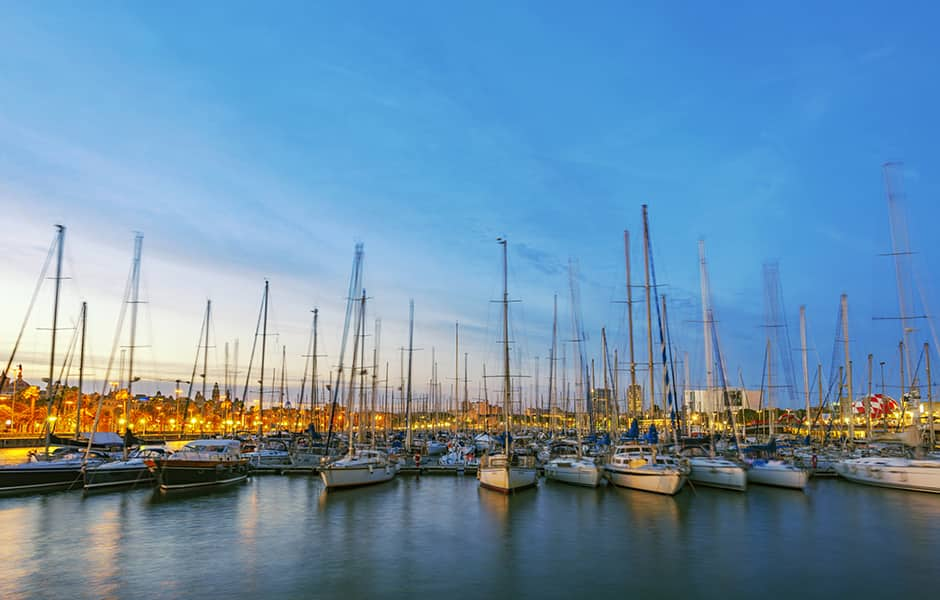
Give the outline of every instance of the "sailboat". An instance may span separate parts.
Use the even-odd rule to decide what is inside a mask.
[[[508,308],[508,264],[507,243],[506,239],[498,239],[499,243],[503,246],[503,292],[504,400],[503,408],[504,430],[503,440],[504,448],[502,453],[483,456],[477,475],[482,487],[502,492],[509,493],[535,486],[537,482],[537,474],[533,456],[521,456],[513,454],[513,444],[509,428],[509,416],[511,409],[511,385],[509,351]]]
[[[655,445],[659,438],[652,424],[648,436],[650,445],[633,443],[617,446],[605,468],[606,475],[610,482],[618,486],[668,495],[674,495],[680,491],[686,482],[689,471],[688,465],[675,457],[662,454]],[[652,268],[647,206],[642,206],[643,221],[645,269],[646,273],[647,325],[650,386],[650,399],[654,402],[654,382],[652,332],[652,306],[651,292],[654,287],[649,280]],[[659,318],[660,338],[663,350],[663,359],[667,397],[672,396],[668,385],[668,369],[666,365],[667,348],[663,332],[663,320]],[[656,301],[657,312],[660,307]]]
[[[134,351],[136,347],[136,329],[142,242],[144,236],[137,234],[135,238],[135,244],[130,281],[130,298],[125,297],[125,306],[130,303],[131,311],[130,347],[127,398],[125,402],[126,428],[124,434],[123,456],[121,460],[97,464],[86,464],[83,470],[83,486],[86,491],[94,490],[113,489],[128,486],[148,486],[153,484],[154,478],[146,461],[166,457],[169,453],[165,448],[155,447],[148,448],[140,447],[140,442],[133,434],[131,428],[132,421],[129,417],[129,402],[132,397],[132,387],[136,380],[134,376]],[[89,443],[101,434],[96,430],[101,407],[100,401],[93,430]],[[133,450],[128,449],[133,442],[139,446]]]
[[[597,487],[601,482],[603,470],[595,461],[594,457],[584,456],[581,440],[580,421],[580,415],[576,409],[575,420],[577,426],[575,440],[565,440],[552,444],[549,450],[549,458],[544,467],[545,478],[561,482],[576,485],[591,487]],[[557,297],[553,317],[553,331],[552,352],[554,356],[556,345],[557,319]],[[550,397],[553,384],[552,377],[550,377]]]
[[[706,455],[701,447],[686,448],[683,453],[689,460],[690,469],[689,478],[693,483],[713,487],[738,491],[747,491],[747,472],[739,462],[716,456],[714,438],[714,420],[711,415],[713,407],[709,406],[707,414],[709,418],[709,450]],[[700,276],[704,330],[704,343],[706,374],[706,393],[714,398],[715,394],[712,365],[718,363],[720,380],[725,384],[724,369],[717,337],[717,331],[711,305],[710,290],[707,266],[705,258],[704,240],[699,240]],[[727,393],[722,393],[730,421],[734,428],[734,419],[727,404]],[[715,362],[713,353],[718,356]]]
[[[366,294],[361,285],[361,271],[362,249],[357,247],[351,284],[351,289],[357,291],[361,290],[361,296],[358,301],[359,309],[356,319],[353,348],[352,365],[347,396],[348,402],[346,418],[348,441],[348,451],[346,456],[323,467],[320,472],[321,478],[327,489],[358,487],[386,482],[394,478],[398,471],[398,466],[390,461],[387,453],[377,450],[375,446],[375,435],[372,436],[371,447],[367,449],[359,449],[355,448],[352,412],[354,397],[353,391],[357,372],[357,361],[364,362],[364,347],[360,350],[360,344],[364,345],[365,335],[360,333],[364,327],[365,319]],[[363,400],[364,386],[360,385],[360,415],[365,413]],[[356,302],[354,297],[350,296],[349,302]],[[361,377],[363,368],[358,364]],[[360,418],[360,428],[365,426]]]
[[[50,453],[50,445],[53,435],[47,419],[45,439],[45,452],[26,463],[0,466],[0,495],[80,488],[82,477],[81,467],[87,462],[104,462],[110,458],[102,452],[70,448]],[[54,252],[56,256],[56,266],[51,351],[47,395],[47,416],[52,406],[55,388],[54,371],[59,300],[62,277],[62,263],[65,233],[65,226],[56,225],[57,231],[46,262],[41,272],[40,282],[45,279],[49,262]],[[13,362],[20,340],[36,298],[34,295],[7,367],[0,376],[0,391],[6,382],[9,369]]]
[[[190,442],[170,456],[163,458],[147,459],[146,463],[155,476],[161,492],[168,492],[201,488],[208,488],[240,483],[248,478],[250,467],[248,458],[243,454],[241,441],[234,439],[198,439]],[[259,382],[258,437],[263,433],[263,401],[269,291],[269,281],[265,280],[259,323],[262,324],[261,376]],[[207,302],[206,316],[204,321],[205,337],[201,334],[199,347],[204,351],[204,370],[207,362],[205,355],[207,347],[211,304]],[[252,375],[250,362],[242,398],[247,397],[249,379]],[[190,390],[186,397],[191,396],[193,376],[190,381]]]

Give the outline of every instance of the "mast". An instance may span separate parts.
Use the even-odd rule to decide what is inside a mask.
[[[553,417],[553,404],[555,389],[555,365],[557,349],[557,295],[555,293],[553,303],[553,315],[552,338],[552,343],[550,351],[549,370],[549,379],[548,402],[551,433],[554,434],[555,428],[555,420]]]
[[[360,336],[362,330],[364,313],[364,307],[365,291],[363,288],[356,319],[353,340],[353,350],[352,361],[349,378],[348,397],[346,412],[348,444],[348,454],[351,458],[354,454],[353,419],[353,411],[355,399],[355,379],[357,372],[357,366],[359,358]]]
[[[468,424],[467,416],[470,408],[469,399],[469,393],[468,386],[469,388],[468,375],[468,353],[464,352],[464,391],[462,409],[464,420],[464,425]]]
[[[261,360],[259,386],[259,412],[258,435],[260,438],[263,434],[263,409],[264,387],[264,379],[266,348],[267,326],[269,285],[269,282],[266,278],[263,299],[263,322],[262,339]]]
[[[645,291],[646,300],[648,353],[650,398],[650,407],[652,413],[655,406],[655,381],[653,351],[652,332],[652,312],[650,276],[649,237],[648,214],[648,207],[645,203],[642,207],[642,212],[644,245]]]
[[[774,399],[772,373],[772,364],[773,362],[771,350],[771,341],[768,334],[766,351],[767,357],[767,399],[766,406],[768,413],[768,436],[773,439],[775,432],[775,419],[774,410],[775,406]]]
[[[203,347],[203,370],[201,375],[202,379],[202,390],[201,390],[203,401],[203,412],[205,415],[205,408],[207,401],[207,381],[208,377],[207,366],[207,362],[209,343],[209,333],[210,329],[209,325],[211,316],[211,300],[207,300],[205,327],[205,344]]]
[[[363,416],[365,412],[365,388],[366,360],[365,349],[366,327],[365,319],[366,317],[366,292],[363,288],[361,299],[360,317],[361,325],[360,323],[361,334],[359,340],[360,348],[359,383],[358,406],[359,410],[358,415],[358,438],[360,443],[364,443],[365,437],[365,429],[363,420]]]
[[[313,325],[313,339],[312,362],[311,387],[311,412],[314,424],[316,423],[315,413],[318,406],[318,400],[319,390],[318,381],[317,364],[318,308],[313,309],[314,316]]]
[[[372,384],[370,406],[370,424],[371,446],[373,450],[376,448],[375,425],[375,418],[377,386],[378,360],[378,356],[380,344],[381,320],[376,318],[375,325],[375,334],[373,358],[372,380]]]
[[[51,424],[49,420],[53,402],[54,388],[54,371],[58,312],[62,275],[62,264],[65,229],[64,225],[56,225],[57,231],[56,254],[57,258],[54,290],[53,319],[49,373],[47,389],[47,405],[45,429],[45,452],[48,457],[49,452],[51,429]]]
[[[705,396],[709,401],[709,417],[711,413],[711,407],[713,403],[717,413],[717,402],[711,402],[714,391],[713,373],[712,368],[713,363],[712,338],[709,319],[710,311],[710,298],[708,276],[705,255],[705,242],[701,238],[698,243],[700,266],[700,281],[704,338],[704,360],[706,372],[706,389]]]
[[[628,407],[627,405],[628,413],[632,413],[631,395],[635,393],[637,383],[636,378],[636,367],[634,351],[634,346],[632,294],[631,273],[631,265],[629,249],[629,230],[624,230],[624,245],[626,272],[626,286],[628,318],[629,346],[630,374],[630,389],[627,395]]]
[[[389,422],[391,419],[391,414],[388,403],[389,397],[388,393],[389,389],[389,361],[386,361],[384,388],[383,432],[385,440],[384,442],[387,446],[388,440]]]
[[[413,345],[414,311],[414,302],[412,298],[409,302],[409,343],[408,354],[406,404],[406,449],[410,454],[412,446],[412,423],[411,415],[412,393],[413,355],[414,350]]]
[[[506,464],[508,469],[511,456],[511,448],[509,432],[509,410],[511,410],[511,390],[509,340],[508,319],[508,258],[507,241],[501,237],[498,242],[503,248],[503,322],[504,338],[503,342],[504,350],[504,433],[505,451],[507,460]]]
[[[935,444],[934,417],[934,409],[933,402],[932,389],[931,368],[929,344],[924,343],[924,351],[926,359],[927,392],[928,400],[928,451],[933,451]]]
[[[800,324],[801,352],[803,376],[805,408],[805,416],[807,423],[807,438],[810,438],[812,427],[809,384],[808,371],[806,322],[805,305],[800,305]]]
[[[76,405],[76,426],[75,435],[76,439],[80,438],[83,393],[84,358],[85,354],[86,327],[87,315],[87,302],[83,301],[81,313],[81,342],[80,349],[79,370],[78,391]],[[14,389],[14,399],[15,397],[15,387]]]
[[[280,374],[281,374],[279,389],[279,409],[281,413],[281,418],[283,419],[285,388],[286,345],[282,345],[282,361]]]
[[[842,328],[846,366],[846,373],[848,393],[848,406],[841,411],[843,416],[848,418],[848,435],[850,443],[854,443],[854,406],[853,383],[853,375],[852,362],[850,357],[848,327],[848,314],[847,295],[842,293],[841,298]]]
[[[610,392],[608,368],[608,351],[606,333],[606,327],[601,327],[602,349],[602,359],[603,363],[602,368],[602,374],[605,398],[605,416],[608,420],[608,432],[611,429],[610,424]]]
[[[455,322],[455,381],[453,391],[453,403],[454,407],[453,416],[453,421],[454,425],[453,429],[456,434],[458,427],[457,418],[459,402],[459,390],[458,385],[460,380],[459,365],[459,322]]]
[[[866,431],[867,439],[871,439],[872,434],[871,407],[873,359],[873,354],[868,354],[867,361],[868,388],[864,404],[864,408],[866,415]],[[929,355],[928,357],[928,387],[929,385]]]
[[[904,399],[905,391],[905,372],[904,365],[905,349],[906,347],[903,338],[899,343],[899,350],[901,361],[899,365],[900,367],[900,388],[899,405],[901,409],[901,418],[899,422],[899,431],[900,431],[905,421],[903,412],[905,403]],[[884,413],[888,413],[886,409]]]
[[[909,337],[914,328],[908,324],[911,318],[908,314],[908,300],[905,294],[905,280],[908,279],[910,268],[909,264],[911,252],[907,232],[907,227],[898,196],[902,195],[899,189],[900,185],[895,185],[893,174],[897,168],[901,168],[903,164],[896,162],[886,162],[882,166],[889,211],[889,229],[891,237],[892,251],[890,255],[894,257],[896,281],[904,353],[900,359],[909,373],[913,373],[909,350],[911,346]]]
[[[823,393],[822,370],[822,364],[818,362],[817,369],[818,393],[818,399],[820,415],[823,407]],[[826,437],[828,437],[828,433],[822,438],[824,442]],[[809,421],[812,423],[812,420]]]
[[[125,442],[123,446],[123,456],[126,461],[128,454],[128,434],[132,429],[132,425],[130,410],[130,403],[133,396],[132,386],[135,381],[133,373],[135,348],[136,348],[136,332],[139,297],[139,284],[141,255],[143,235],[138,232],[135,236],[134,257],[132,276],[131,319],[128,377],[128,386],[124,409],[125,419]]]

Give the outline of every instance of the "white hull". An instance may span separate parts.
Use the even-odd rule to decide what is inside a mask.
[[[752,464],[747,473],[747,482],[758,484],[795,489],[804,489],[808,481],[809,473],[806,471],[779,461],[772,461],[761,464]]]
[[[527,467],[515,467],[498,466],[494,467],[481,467],[478,471],[478,478],[482,487],[507,493],[535,486],[537,482],[537,473],[535,468]]]
[[[687,478],[677,469],[653,465],[645,465],[633,468],[608,465],[606,471],[609,481],[617,486],[667,495],[674,495],[680,491]]]
[[[394,466],[389,465],[383,466],[352,466],[348,467],[332,465],[320,471],[321,478],[326,488],[331,489],[362,486],[386,482],[395,477],[397,470]]]
[[[935,493],[940,493],[940,460],[913,460],[901,458],[871,458],[845,460],[834,466],[840,476],[852,482],[888,488]]]
[[[556,460],[548,461],[544,469],[546,478],[569,484],[590,487],[598,487],[602,477],[602,469],[592,461],[580,460]]]
[[[744,468],[728,460],[695,457],[690,459],[691,470],[689,478],[694,484],[739,491],[746,491],[748,478]]]

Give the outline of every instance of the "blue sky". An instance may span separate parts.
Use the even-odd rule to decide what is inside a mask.
[[[764,341],[761,264],[778,260],[792,339],[798,341],[797,308],[807,304],[811,343],[828,371],[840,292],[849,294],[854,360],[861,364],[869,352],[895,366],[899,324],[871,319],[899,312],[891,263],[888,215],[880,164],[904,160],[904,188],[916,265],[928,297],[937,267],[929,225],[936,219],[938,106],[936,9],[927,3],[888,8],[876,3],[793,4],[775,8],[738,3],[629,7],[619,3],[358,3],[168,4],[102,3],[92,6],[5,4],[0,8],[0,243],[5,292],[0,300],[0,359],[10,350],[56,221],[69,226],[65,313],[72,319],[82,298],[89,300],[95,368],[105,363],[137,229],[144,233],[145,309],[141,329],[143,388],[150,391],[190,372],[205,300],[212,297],[218,341],[209,369],[221,379],[223,342],[239,339],[243,370],[265,276],[272,284],[272,328],[287,347],[289,379],[300,379],[312,306],[321,307],[321,344],[335,365],[345,289],[355,241],[365,243],[365,280],[372,318],[382,317],[382,356],[397,374],[398,348],[406,342],[408,298],[416,298],[417,378],[427,380],[434,346],[442,378],[453,376],[453,322],[461,321],[473,379],[498,365],[500,269],[497,235],[510,238],[510,291],[521,300],[513,315],[518,371],[532,375],[537,355],[546,374],[553,293],[559,293],[561,339],[571,339],[566,264],[578,258],[589,355],[598,355],[602,325],[620,349],[625,342],[622,231],[632,230],[635,283],[642,276],[640,204],[649,203],[657,272],[670,301],[673,338],[690,355],[693,383],[703,382],[697,240],[704,237],[728,369],[759,385]],[[42,304],[30,326],[26,353],[46,355],[49,308]],[[642,306],[637,307],[638,338],[644,337]],[[916,344],[929,340],[919,323]]]

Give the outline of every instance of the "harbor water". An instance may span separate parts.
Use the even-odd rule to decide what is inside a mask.
[[[378,486],[327,493],[316,476],[257,476],[242,485],[210,493],[164,497],[149,489],[88,495],[78,492],[0,498],[1,563],[0,598],[508,598],[566,598],[605,594],[643,598],[662,597],[730,598],[760,594],[775,598],[915,596],[935,588],[940,534],[940,496],[867,487],[833,479],[811,481],[805,492],[751,486],[745,494],[700,488],[669,497],[610,487],[580,489],[542,480],[537,488],[508,496],[480,488],[473,476],[402,476]]]

